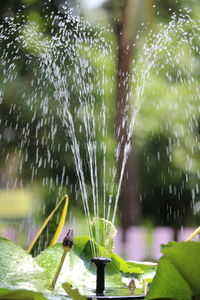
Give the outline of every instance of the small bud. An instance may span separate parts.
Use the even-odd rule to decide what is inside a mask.
[[[67,247],[72,248],[72,247],[74,244],[74,240],[73,229],[69,229],[64,239],[63,240],[63,247]]]
[[[134,279],[132,278],[128,286],[129,291],[130,289],[130,294],[133,295],[135,295],[135,291],[136,287]]]
[[[133,289],[133,291],[136,287],[134,279],[132,278],[130,282],[129,283],[128,287],[129,289]]]

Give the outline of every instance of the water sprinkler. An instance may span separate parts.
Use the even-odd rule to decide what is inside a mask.
[[[97,269],[96,284],[96,295],[103,296],[105,292],[105,268],[106,264],[110,263],[111,261],[111,259],[110,258],[102,257],[95,257],[90,260],[94,263],[95,263]]]

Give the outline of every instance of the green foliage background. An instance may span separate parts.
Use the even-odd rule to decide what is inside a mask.
[[[145,88],[143,103],[139,115],[135,131],[134,146],[137,152],[138,162],[138,174],[143,210],[143,221],[149,218],[154,225],[194,225],[199,221],[198,212],[194,217],[194,206],[199,200],[200,157],[199,152],[199,122],[200,118],[199,99],[194,91],[200,80],[199,65],[200,59],[189,45],[183,51],[183,55],[173,70],[167,64],[157,75],[153,68]],[[56,199],[64,192],[70,193],[70,198],[79,200],[70,202],[70,209],[83,210],[80,204],[80,195],[77,195],[77,180],[70,149],[66,148],[67,138],[55,112],[54,121],[58,128],[55,137],[54,144],[59,145],[59,151],[52,144],[52,140],[48,138],[48,129],[52,119],[45,126],[41,126],[39,133],[39,142],[37,146],[33,138],[37,127],[41,123],[40,98],[35,104],[36,118],[32,123],[27,134],[27,144],[23,146],[27,150],[28,159],[23,165],[22,173],[15,172],[15,176],[18,180],[18,185],[23,179],[23,184],[30,185],[36,150],[43,154],[51,148],[51,158],[57,164],[48,164],[46,168],[38,168],[36,187],[41,197],[46,205],[45,214],[52,210]],[[0,112],[0,129],[2,134],[6,127],[15,131],[15,138],[10,141],[1,138],[2,155],[0,159],[1,169],[5,168],[5,157],[10,152],[10,159],[16,152],[21,151],[20,136],[26,134],[26,125],[29,121],[30,116],[23,98],[23,90],[29,85],[30,93],[34,93],[34,87],[30,86],[32,75],[32,69],[26,67],[26,53],[37,52],[34,42],[25,49],[21,47],[17,68],[17,77],[5,86],[5,93]],[[47,39],[51,39],[51,30],[57,31],[56,26],[51,24],[51,18],[44,18],[45,13],[50,16],[52,12],[64,17],[60,1],[45,2],[37,0],[0,1],[0,16],[2,21],[7,16],[18,16],[18,21],[22,22],[21,15],[24,15],[26,20],[30,20],[38,25],[38,31],[44,32]],[[140,71],[144,66],[140,65],[139,58],[143,55],[142,51],[144,43],[148,43],[148,33],[150,29],[154,32],[159,32],[157,25],[161,22],[166,25],[170,21],[172,13],[181,14],[185,7],[190,7],[192,19],[199,20],[200,8],[198,1],[181,0],[177,1],[158,1],[152,1],[144,19],[144,24],[148,27],[139,36],[136,46],[136,57],[134,57],[134,67]],[[107,125],[109,129],[107,137],[107,154],[110,165],[114,164],[113,157],[115,143],[113,124],[115,116],[115,76],[116,60],[115,35],[112,31],[106,33],[104,37],[107,42],[113,44],[113,57],[107,57],[105,73],[107,77],[105,88],[105,97],[110,113],[110,118]],[[195,79],[195,83],[190,85],[186,83],[177,82],[174,74],[179,70],[191,72]],[[110,6],[104,11],[100,21],[107,26],[112,13],[119,15],[120,7],[110,1]],[[102,65],[98,58],[101,53],[92,48],[94,61],[90,61],[94,73]],[[165,64],[166,54],[162,50],[157,61],[158,65]],[[53,190],[43,186],[42,181],[48,177]],[[97,101],[96,113],[98,116],[98,107],[101,103],[102,99],[97,92],[95,96]],[[76,93],[73,89],[73,82],[71,82],[71,99],[76,99]],[[177,36],[172,36],[172,43],[177,52],[181,49],[176,49]],[[88,13],[83,8],[79,13],[87,20]],[[190,103],[193,108],[189,113],[189,117],[184,118]],[[93,83],[98,89],[98,78],[94,76]],[[0,85],[4,85],[3,80],[4,74],[0,73]],[[67,170],[65,178],[62,177],[64,165]],[[66,1],[68,10],[72,6],[72,2]],[[193,29],[188,26],[185,30],[189,33]],[[42,145],[41,141],[44,136],[47,142]],[[87,167],[85,171],[87,181],[89,177]],[[2,49],[8,46],[9,40],[6,45],[1,45]],[[73,29],[73,24],[68,23],[69,28]],[[198,38],[194,43],[199,47]],[[18,108],[12,109],[14,102]],[[183,135],[177,138],[182,129]],[[56,111],[56,107],[51,107],[52,111]],[[80,55],[87,55],[83,50]],[[134,102],[134,85],[133,87],[133,104]],[[138,24],[139,31],[143,28]],[[171,74],[172,80],[166,75]],[[10,36],[11,41],[16,36]],[[10,59],[13,56],[11,48]],[[85,139],[80,134],[79,139]],[[97,136],[101,142],[102,136]],[[195,68],[191,67],[195,61]],[[99,174],[100,181],[103,174]],[[101,161],[100,154],[97,159]],[[51,89],[46,92],[51,94]],[[70,64],[70,58],[66,64]],[[34,66],[38,63],[34,60]],[[36,210],[41,212],[40,207]],[[84,146],[81,152],[85,151]]]

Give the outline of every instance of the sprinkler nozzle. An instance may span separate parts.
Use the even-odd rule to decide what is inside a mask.
[[[106,264],[110,263],[111,261],[111,259],[110,258],[102,257],[95,257],[91,259],[91,262],[95,263],[95,264],[97,268],[96,285],[96,295],[104,295],[105,291],[105,272],[104,272]]]

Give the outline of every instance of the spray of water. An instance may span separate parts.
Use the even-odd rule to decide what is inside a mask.
[[[72,153],[78,182],[89,234],[93,240],[91,221],[92,216],[104,218],[115,222],[119,197],[126,164],[132,145],[132,138],[136,121],[143,99],[146,87],[149,83],[153,72],[157,77],[167,65],[171,67],[180,64],[185,47],[189,46],[189,49],[199,55],[199,49],[194,42],[200,38],[200,28],[198,23],[190,19],[189,15],[184,13],[178,19],[174,14],[171,21],[167,26],[161,25],[157,33],[149,32],[148,41],[144,45],[137,63],[137,66],[133,65],[131,81],[133,88],[129,95],[129,103],[134,97],[134,103],[131,110],[128,131],[128,138],[124,148],[120,142],[113,153],[113,163],[109,164],[108,149],[108,138],[115,131],[109,129],[113,117],[110,100],[106,99],[108,86],[114,84],[116,72],[112,71],[112,78],[108,76],[108,65],[114,59],[112,45],[107,44],[103,34],[111,29],[91,25],[81,19],[68,14],[64,18],[53,14],[49,17],[52,23],[51,36],[41,32],[33,22],[19,22],[12,18],[7,18],[0,28],[1,64],[2,79],[0,94],[1,105],[5,101],[7,90],[12,82],[16,82],[19,71],[19,64],[23,53],[27,69],[31,69],[31,79],[26,82],[23,87],[18,87],[20,103],[13,102],[10,109],[10,113],[15,112],[21,121],[23,111],[19,111],[25,106],[28,117],[21,132],[20,145],[18,152],[20,164],[20,173],[23,173],[23,166],[28,160],[29,147],[30,139],[34,139],[37,146],[40,141],[45,150],[43,154],[36,145],[35,163],[32,166],[32,181],[37,177],[39,168],[49,166],[59,166],[53,159],[54,150],[64,154],[70,148]],[[196,81],[194,72],[183,66],[182,70],[178,69],[176,73],[176,79],[179,83],[195,87],[196,100],[198,101],[199,90]],[[65,149],[61,149],[55,142],[60,126],[65,133]],[[67,165],[63,165],[60,186],[60,190],[67,182],[63,181],[67,174]],[[7,120],[1,120],[6,128],[10,130],[9,137],[12,138],[12,127]],[[53,177],[44,177],[43,183],[53,187]],[[119,179],[117,169],[117,163],[121,154],[123,158]],[[100,239],[98,223],[95,230],[95,236]],[[187,111],[192,112],[191,100],[187,105]],[[164,64],[160,64],[160,59],[163,55],[166,59]],[[93,256],[97,254],[93,242],[92,244]],[[14,183],[7,182],[7,187],[15,187]],[[176,44],[174,44],[174,34],[179,37]],[[191,23],[193,31],[188,33],[187,26],[191,28]],[[185,115],[190,121],[191,114]],[[90,178],[89,186],[85,178]],[[169,73],[167,79],[172,80]],[[91,197],[92,205],[88,202]],[[9,153],[5,159],[9,160]],[[50,129],[45,132],[45,127]],[[17,124],[14,130],[17,131]]]

